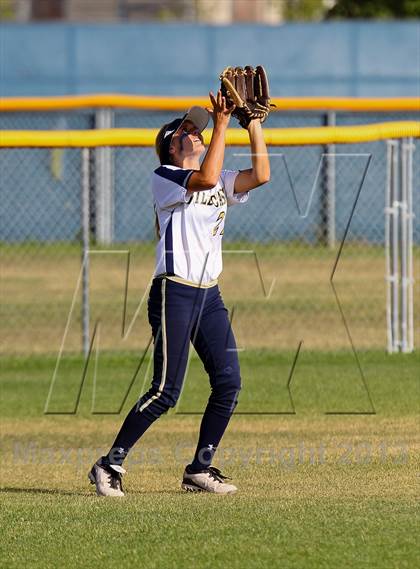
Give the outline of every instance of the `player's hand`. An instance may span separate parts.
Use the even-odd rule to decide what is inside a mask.
[[[211,91],[209,94],[210,100],[213,108],[207,108],[211,115],[212,115],[214,126],[222,126],[227,127],[230,119],[231,113],[235,110],[235,105],[228,107],[226,102],[226,98],[222,96],[221,90],[218,90],[216,97]]]

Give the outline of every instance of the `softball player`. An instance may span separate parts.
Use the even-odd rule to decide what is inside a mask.
[[[202,420],[195,455],[185,470],[181,487],[188,491],[206,491],[221,494],[233,493],[238,489],[227,481],[219,470],[210,464],[236,405],[241,384],[240,371],[235,341],[216,280],[222,269],[222,240],[227,207],[247,202],[249,191],[269,181],[270,168],[260,120],[252,120],[248,128],[252,155],[252,168],[242,171],[222,170],[225,146],[225,134],[234,106],[228,108],[220,91],[215,96],[210,92],[211,110],[193,106],[186,115],[163,126],[156,139],[156,148],[161,164],[153,173],[152,187],[159,239],[156,254],[156,269],[148,301],[148,315],[154,340],[154,373],[151,388],[139,400],[128,414],[108,454],[100,458],[92,467],[88,477],[96,486],[97,494],[104,496],[124,496],[121,477],[125,473],[122,464],[130,449],[159,416],[175,405],[180,394],[188,359],[189,344],[192,342],[210,378],[211,392]],[[208,124],[210,110],[215,128],[206,154],[201,133]]]

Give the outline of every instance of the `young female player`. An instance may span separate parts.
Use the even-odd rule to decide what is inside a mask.
[[[196,451],[191,463],[185,469],[181,488],[191,491],[206,491],[221,494],[234,493],[238,488],[228,483],[219,470],[210,464],[236,405],[241,384],[240,371],[235,341],[216,280],[222,269],[222,240],[227,206],[247,202],[249,191],[269,181],[270,168],[260,120],[251,121],[248,128],[253,168],[241,171],[222,170],[225,147],[225,133],[234,107],[228,108],[220,90],[216,96],[210,93],[214,126],[211,140],[206,154],[201,133],[208,124],[209,111],[195,106],[183,117],[163,126],[156,139],[156,148],[161,164],[153,173],[152,186],[159,239],[156,254],[156,267],[148,302],[148,314],[154,340],[154,373],[151,388],[139,400],[128,414],[108,454],[100,458],[93,466],[88,476],[100,496],[123,496],[121,475],[125,473],[122,464],[130,449],[159,416],[175,405],[180,394],[186,368],[191,340],[210,378],[211,393],[202,419]],[[205,156],[200,165],[200,159],[205,152]]]

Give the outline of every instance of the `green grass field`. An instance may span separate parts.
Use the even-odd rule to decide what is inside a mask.
[[[240,354],[243,382],[240,403],[215,461],[240,489],[235,496],[189,495],[179,489],[183,469],[192,454],[201,417],[189,413],[200,412],[208,395],[207,380],[198,361],[193,357],[179,406],[150,429],[130,457],[125,483],[126,497],[120,501],[97,498],[85,477],[92,462],[111,442],[126,412],[137,398],[146,376],[142,367],[120,415],[92,415],[92,372],[88,373],[76,415],[43,414],[55,363],[54,356],[3,357],[1,383],[2,448],[1,485],[1,567],[57,568],[75,567],[219,568],[410,568],[417,567],[419,514],[418,496],[419,474],[419,354],[387,356],[381,351],[358,354],[376,414],[369,414],[371,407],[354,358],[349,351],[316,352],[303,349],[292,378],[290,400],[287,383],[294,352],[247,350]],[[95,403],[96,411],[115,410],[121,403],[138,359],[132,354],[102,354],[99,362]],[[83,362],[75,356],[67,357],[59,372],[50,402],[50,411],[67,411],[73,409]]]
[[[384,248],[355,242],[347,244],[333,279],[358,356],[355,360],[329,280],[337,251],[298,242],[283,244],[225,244],[224,271],[220,284],[225,303],[234,314],[233,325],[240,352],[243,383],[239,406],[214,462],[233,478],[240,493],[226,497],[184,494],[179,487],[183,470],[193,453],[201,416],[210,389],[198,359],[193,353],[178,407],[155,424],[129,456],[125,499],[116,501],[99,499],[87,482],[87,472],[99,455],[107,450],[126,413],[151,380],[148,354],[136,376],[135,372],[150,334],[143,303],[128,339],[121,339],[127,255],[93,253],[90,268],[91,324],[101,318],[101,343],[96,376],[91,362],[80,392],[84,362],[77,354],[81,347],[80,290],[76,296],[62,360],[50,387],[80,268],[80,248],[76,245],[2,245],[2,318],[1,431],[3,455],[0,498],[2,515],[0,567],[84,567],[211,568],[410,568],[416,566],[416,529],[418,525],[420,362],[418,354],[386,356]],[[135,315],[153,270],[152,244],[118,246],[131,252],[126,326]],[[298,343],[303,345],[290,382],[290,374]],[[420,249],[415,248],[415,277],[418,281]],[[416,347],[418,343],[418,294],[415,298]],[[253,256],[250,249],[257,252],[260,272]]]

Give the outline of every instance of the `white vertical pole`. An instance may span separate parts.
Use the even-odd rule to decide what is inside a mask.
[[[392,282],[392,320],[393,342],[393,352],[398,351],[400,343],[399,334],[399,256],[398,252],[399,232],[399,193],[398,189],[399,181],[398,155],[399,145],[399,141],[394,141],[393,148],[392,163],[391,198],[393,219],[392,220],[392,236],[391,245],[392,267],[391,284]]]
[[[90,154],[89,148],[82,148],[82,190],[81,195],[82,213],[81,211],[82,219],[82,343],[83,353],[86,359],[89,353],[89,338],[90,334],[89,329],[90,310],[89,297],[89,233],[90,229],[89,225],[90,217],[89,192],[90,188],[89,170]]]
[[[414,349],[414,296],[413,292],[414,284],[413,259],[413,220],[414,216],[413,207],[413,155],[415,148],[412,138],[408,139],[407,166],[407,280],[408,320],[408,340],[407,351],[411,353]]]
[[[407,269],[407,258],[408,252],[407,247],[408,243],[407,224],[408,207],[407,200],[407,179],[408,175],[407,168],[407,162],[408,146],[407,141],[403,139],[400,145],[400,159],[401,171],[400,169],[401,191],[400,207],[401,217],[401,240],[400,244],[401,252],[401,352],[408,352],[407,315],[408,310],[407,293],[408,278]]]
[[[112,244],[114,235],[114,187],[113,174],[114,170],[113,157],[113,149],[110,147],[99,147],[95,149],[95,185],[96,191],[95,195],[96,209],[96,238],[99,244]],[[112,128],[114,123],[114,117],[112,108],[101,108],[96,112],[95,119],[95,128],[104,129]]]
[[[386,143],[387,154],[386,173],[385,206],[385,270],[386,292],[386,312],[387,334],[387,352],[392,354],[393,350],[392,312],[391,305],[392,301],[391,294],[392,288],[391,265],[391,253],[390,249],[391,245],[391,213],[392,215],[391,201],[392,167],[393,145],[393,141],[387,140]]]

